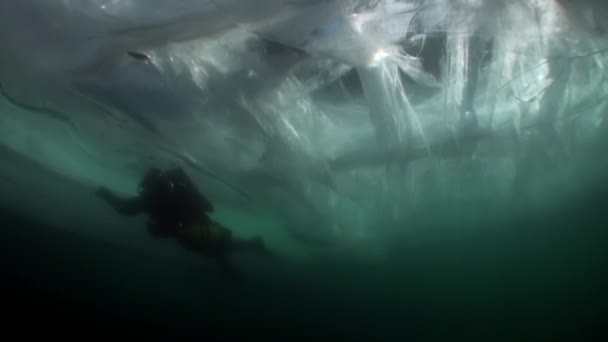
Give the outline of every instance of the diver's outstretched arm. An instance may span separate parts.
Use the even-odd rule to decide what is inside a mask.
[[[95,193],[112,207],[122,215],[127,216],[131,216],[139,214],[144,212],[144,208],[143,201],[139,197],[129,198],[122,198],[118,196],[113,193],[108,189],[102,186],[97,189]]]

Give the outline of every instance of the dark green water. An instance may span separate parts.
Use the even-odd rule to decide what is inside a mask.
[[[557,207],[516,215],[494,216],[465,227],[457,219],[441,223],[438,217],[410,223],[419,226],[413,233],[392,239],[389,260],[381,264],[352,261],[347,257],[299,261],[287,259],[268,261],[236,259],[247,279],[242,284],[221,282],[212,265],[201,259],[200,263],[170,260],[65,231],[2,211],[3,233],[2,246],[4,327],[25,334],[29,333],[106,335],[116,338],[136,335],[142,337],[211,337],[223,339],[240,339],[251,336],[291,339],[298,337],[326,339],[399,341],[472,340],[495,341],[599,341],[606,337],[608,310],[608,251],[608,186],[598,183]],[[25,323],[27,330],[16,327],[15,322]]]

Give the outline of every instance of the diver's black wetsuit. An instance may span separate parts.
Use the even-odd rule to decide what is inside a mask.
[[[207,214],[214,211],[214,206],[196,187],[181,168],[171,169],[164,172],[155,168],[150,168],[140,184],[139,195],[132,198],[121,198],[104,187],[99,187],[95,193],[121,214],[127,216],[132,216],[145,213],[149,215],[149,221],[148,225],[150,232],[157,236],[176,237],[184,247],[215,258],[223,266],[229,266],[225,257],[226,253],[239,250],[252,250],[261,254],[268,254],[262,239],[258,237],[250,239],[238,239],[232,236],[232,232],[227,228],[211,219]]]
[[[131,216],[147,213],[150,219],[149,224],[151,229],[156,233],[162,235],[173,235],[180,227],[196,223],[210,224],[210,219],[206,214],[214,210],[213,205],[198,190],[195,184],[190,180],[182,169],[174,169],[163,172],[157,169],[153,168],[148,170],[139,186],[139,196],[131,198],[120,198],[103,187],[99,188],[97,193],[122,215]]]

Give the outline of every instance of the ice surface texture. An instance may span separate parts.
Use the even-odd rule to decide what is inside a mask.
[[[445,213],[500,209],[546,187],[569,187],[565,179],[585,179],[604,157],[597,150],[605,136],[607,39],[604,21],[608,8],[602,2],[538,0],[499,1],[467,0],[379,0],[369,1],[255,0],[180,0],[5,0],[0,3],[1,143],[90,187],[102,183],[120,192],[134,192],[138,178],[148,166],[184,166],[218,204],[245,210],[270,209],[291,232],[306,232],[341,241],[382,236],[387,229],[405,229],[413,217]],[[219,175],[239,191],[209,175]],[[560,198],[556,192],[541,198]]]

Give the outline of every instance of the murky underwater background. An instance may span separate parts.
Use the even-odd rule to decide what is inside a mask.
[[[286,254],[270,261],[244,255],[234,259],[247,277],[240,285],[222,281],[213,265],[201,258],[182,251],[171,241],[150,241],[143,229],[143,221],[119,226],[75,216],[85,227],[57,227],[41,222],[26,204],[18,214],[2,209],[4,236],[2,240],[4,311],[10,315],[3,321],[24,323],[28,331],[8,325],[8,331],[37,334],[37,326],[47,333],[65,334],[76,331],[95,336],[122,336],[244,338],[251,336],[282,338],[341,338],[351,340],[483,340],[502,341],[525,340],[601,340],[605,335],[605,319],[608,307],[606,261],[607,225],[606,206],[607,182],[599,175],[596,181],[566,196],[555,205],[520,211],[510,210],[488,213],[477,211],[459,215],[433,210],[408,224],[413,228],[406,234],[391,237],[387,254],[371,260],[347,252],[333,253],[326,247],[308,247],[310,256],[298,257]],[[20,194],[25,203],[43,199],[40,210],[81,210],[84,217],[95,212],[111,216],[110,212],[82,206],[95,206],[88,194],[63,185],[55,192],[40,184],[30,195]],[[77,229],[98,231],[98,238],[79,233]],[[253,218],[234,223],[244,226],[256,225]],[[300,247],[292,243],[279,247],[283,250]],[[61,194],[73,190],[74,195]]]
[[[606,66],[608,62],[607,6],[603,1],[357,0],[162,1],[158,0],[6,0],[0,3],[0,242],[2,332],[45,337],[79,334],[106,338],[175,339],[183,337],[241,340],[245,338],[392,341],[604,341],[608,336],[608,251],[608,142]],[[93,195],[99,184],[125,195],[135,194],[142,172],[151,167],[183,167],[217,207],[212,216],[241,236],[262,235],[276,254],[272,259],[243,253],[232,257],[245,279],[236,283],[223,278],[212,261],[181,248],[176,241],[149,236],[145,217],[120,217]]]

